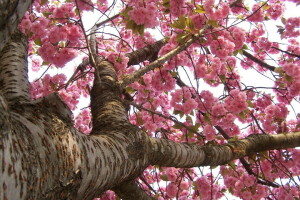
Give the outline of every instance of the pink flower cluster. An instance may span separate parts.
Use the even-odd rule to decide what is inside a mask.
[[[30,93],[31,91],[31,97],[35,99],[38,98],[45,96],[53,92],[54,91],[56,91],[59,86],[63,85],[66,80],[66,76],[63,74],[58,74],[52,77],[48,74],[47,73],[41,82],[41,80],[35,81],[31,83],[31,88]]]
[[[230,8],[228,4],[223,4],[221,8],[219,9],[214,9],[214,6],[215,0],[206,0],[203,5],[205,12],[209,19],[214,20],[220,20],[227,17],[228,16],[230,12]]]
[[[234,170],[230,168],[224,166],[220,168],[222,175],[223,173],[225,186],[230,190],[234,192],[234,195],[246,200],[262,199],[267,196],[268,188],[265,186],[260,184],[256,184],[256,179],[253,175],[249,175],[245,170],[243,167],[238,166],[238,168]]]
[[[282,68],[288,76],[292,77],[292,82],[287,81],[288,88],[288,92],[289,96],[294,97],[299,95],[300,93],[300,62],[296,62],[298,63],[288,63],[283,65]]]
[[[231,90],[228,97],[226,97],[224,101],[225,105],[225,107],[229,112],[234,113],[239,113],[247,109],[248,107],[248,105],[246,101],[247,100],[247,96],[245,92],[242,92],[237,89],[233,89],[235,90]]]
[[[128,56],[127,58],[124,53],[112,52],[108,52],[106,57],[108,61],[109,61],[113,63],[116,70],[116,71],[120,71],[125,69],[127,66],[127,64],[129,60]]]
[[[195,181],[197,189],[198,190],[200,195],[200,199],[203,200],[220,199],[223,195],[221,191],[222,188],[218,185],[211,182],[210,179],[211,174],[206,174],[199,178]]]
[[[198,103],[192,98],[192,95],[189,89],[185,87],[184,88],[175,90],[175,91],[171,93],[172,98],[170,104],[176,110],[184,112],[186,114],[190,114],[192,111],[193,110],[198,107]]]
[[[89,109],[83,109],[75,118],[75,128],[76,128],[83,133],[88,134],[91,132],[91,113]]]
[[[129,11],[128,14],[133,21],[138,25],[143,25],[147,28],[151,28],[156,26],[158,24],[157,17],[158,16],[156,4],[153,2],[148,2],[143,5],[139,4],[135,4],[132,8],[133,9]]]
[[[170,0],[170,12],[172,17],[179,17],[180,15],[184,15],[186,14],[186,10],[184,5],[185,3],[185,1],[183,0]]]
[[[268,6],[271,8],[267,9],[267,13],[268,13],[271,19],[276,20],[280,17],[281,17],[285,10],[285,8],[283,4],[279,2],[275,3],[272,3]]]
[[[257,3],[253,5],[252,9],[252,13],[249,15],[248,20],[252,22],[261,22],[263,21],[265,16],[264,11],[263,7],[262,9],[262,4],[258,3]]]
[[[205,125],[204,129],[203,130],[203,134],[204,134],[207,141],[209,141],[214,140],[216,136],[216,132],[212,126],[210,125]]]
[[[233,51],[234,51],[235,45],[234,43],[226,39],[222,36],[219,36],[217,39],[212,41],[210,45],[211,52],[221,59],[223,59],[227,57],[228,56],[232,55]]]
[[[280,126],[281,124],[281,122],[286,118],[288,114],[288,110],[284,104],[282,103],[280,103],[276,105],[270,105],[265,108],[264,112],[265,114],[263,123],[263,127],[266,132],[272,132],[277,130],[278,128],[278,122]]]
[[[286,21],[285,27],[286,31],[284,32],[284,36],[287,37],[298,37],[300,34],[300,29],[299,31],[300,23],[300,17],[291,17],[293,18],[288,18]]]
[[[175,84],[176,82],[175,80],[169,72],[165,70],[159,70],[155,72],[154,72],[151,83],[154,90],[155,89],[157,91],[170,91],[175,88]]]
[[[66,20],[66,18],[71,17],[69,18],[74,18],[76,14],[75,13],[75,7],[73,3],[65,3],[58,7],[52,6],[49,11],[52,13],[52,17],[55,18],[56,18],[61,22]]]

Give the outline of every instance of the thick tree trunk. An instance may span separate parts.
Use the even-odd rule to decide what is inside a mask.
[[[0,167],[1,171],[0,188],[0,199],[91,199],[98,196],[107,189],[115,188],[124,181],[133,180],[149,165],[147,155],[149,147],[148,137],[136,127],[128,123],[124,108],[117,99],[106,98],[113,94],[103,88],[99,87],[101,98],[95,108],[96,112],[103,113],[99,119],[95,113],[94,120],[96,129],[93,130],[93,135],[88,136],[76,131],[71,122],[71,112],[56,94],[51,94],[45,98],[34,101],[30,100],[29,95],[28,81],[26,75],[26,58],[27,52],[23,50],[27,44],[20,40],[23,36],[18,33],[20,37],[13,37],[1,53],[0,78],[3,85],[0,92]],[[102,122],[107,118],[112,127],[107,127]],[[106,72],[107,65],[111,70],[111,64],[106,64],[100,71]],[[120,113],[111,107],[120,104]],[[97,98],[98,92],[94,92],[93,103]],[[108,73],[100,74],[104,77],[103,84]],[[96,124],[102,123],[102,127]],[[115,73],[113,69],[110,73]]]

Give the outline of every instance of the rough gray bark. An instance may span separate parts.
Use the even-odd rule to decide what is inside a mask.
[[[242,140],[222,145],[203,146],[177,143],[167,140],[149,137],[137,127],[130,124],[127,118],[125,106],[120,98],[121,87],[119,87],[116,73],[112,64],[96,56],[96,74],[91,94],[91,107],[93,119],[93,130],[91,135],[85,135],[75,130],[70,118],[71,112],[56,94],[52,94],[36,101],[29,99],[28,82],[26,75],[26,50],[26,44],[19,33],[18,37],[12,37],[0,55],[0,63],[6,63],[0,65],[0,80],[4,86],[0,91],[0,199],[81,199],[92,199],[108,189],[112,189],[125,199],[151,199],[133,182],[149,164],[153,164],[164,166],[187,167],[224,164],[231,160],[246,156],[254,152],[274,149],[300,146],[300,133],[295,133],[272,135],[254,135]]]
[[[1,51],[10,38],[11,34],[12,35],[16,29],[18,25],[20,20],[21,20],[25,13],[33,2],[33,0],[0,0],[0,51]]]

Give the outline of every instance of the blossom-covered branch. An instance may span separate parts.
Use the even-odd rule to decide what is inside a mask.
[[[257,58],[246,51],[244,50],[242,51],[244,56],[245,56],[256,63],[265,68],[272,71],[276,71],[275,70],[276,67],[270,65]]]

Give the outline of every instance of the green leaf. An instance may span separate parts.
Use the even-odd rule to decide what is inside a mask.
[[[274,71],[274,72],[279,73],[283,73],[284,72],[282,68],[283,67],[276,67]]]
[[[241,49],[244,50],[248,50],[250,48],[245,44],[244,44]]]
[[[80,10],[76,8],[75,11],[76,16],[79,16],[80,11],[78,11]]]
[[[38,38],[34,40],[34,43],[39,46],[43,45],[42,44],[42,42],[40,38]]]
[[[237,136],[235,136],[229,139],[228,138],[228,142],[234,142],[239,140]],[[233,148],[234,148],[234,147],[233,146]]]
[[[177,77],[178,73],[178,72],[173,71],[169,73],[173,76],[171,77]]]
[[[136,91],[131,87],[126,87],[125,90],[127,93],[132,94]]]
[[[130,20],[126,22],[126,29],[133,29],[135,22],[132,20]]]
[[[170,0],[162,0],[164,1],[160,4],[162,5],[167,9],[169,10],[170,8]]]
[[[187,16],[186,21],[186,25],[192,32],[195,28],[195,27],[194,23],[189,16],[188,18]]]
[[[253,102],[251,100],[247,100],[248,107],[253,108],[254,106]]]
[[[177,33],[176,40],[179,44],[183,44],[184,43],[189,39],[189,35],[186,33],[179,33],[178,35]]]
[[[51,63],[43,61],[42,64],[43,65],[49,65]]]
[[[188,131],[187,134],[188,138],[193,138],[194,136],[194,132],[190,131]]]
[[[171,126],[176,129],[180,129],[184,127],[180,124],[179,123],[175,123],[175,125]]]
[[[40,5],[44,5],[48,3],[48,0],[41,0]]]
[[[196,123],[195,125],[189,127],[190,129],[196,132],[198,132],[200,125],[200,123]]]
[[[186,21],[184,16],[179,16],[178,20],[174,21],[173,24],[169,25],[173,28],[180,29],[184,29],[186,26]]]
[[[138,115],[137,118],[137,122],[141,125],[144,123],[141,117]]]
[[[243,120],[245,120],[247,116],[246,115],[244,112],[240,112],[239,115],[239,117]]]
[[[227,163],[228,165],[234,169],[236,169],[236,165],[235,165],[234,161],[231,161]]]
[[[213,20],[209,19],[207,22],[207,24],[209,24],[213,26],[215,28],[216,28],[220,25],[218,25],[218,21],[217,20]]]
[[[219,75],[220,80],[224,83],[226,82],[226,76],[224,75]]]
[[[192,122],[192,120],[191,116],[187,116],[186,119],[186,121],[188,121]]]
[[[284,77],[286,81],[290,83],[291,81],[292,83],[293,78],[290,76],[286,74],[285,75]]]
[[[169,181],[167,175],[160,175],[160,178],[164,181]]]
[[[210,114],[209,113],[205,113],[204,117],[204,121],[210,123],[211,123]]]
[[[53,13],[47,12],[43,12],[42,14],[47,18]]]
[[[234,57],[235,56],[239,53],[239,50],[235,50],[233,53]]]
[[[129,18],[128,12],[134,8],[131,7],[127,7],[124,11],[120,13],[120,14],[126,18]]]
[[[203,5],[196,5],[196,9],[193,11],[196,13],[203,14],[207,13],[206,12],[204,8]]]

